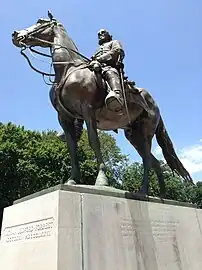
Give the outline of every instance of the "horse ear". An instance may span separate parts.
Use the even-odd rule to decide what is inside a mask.
[[[48,10],[48,16],[51,21],[53,20],[53,16],[50,10]]]

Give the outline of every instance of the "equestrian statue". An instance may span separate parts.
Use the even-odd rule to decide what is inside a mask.
[[[12,32],[12,41],[15,46],[20,48],[21,54],[25,57],[32,68],[43,75],[53,76],[54,80],[49,94],[51,102],[57,113],[59,122],[63,130],[71,161],[71,174],[66,184],[79,184],[81,179],[80,168],[77,153],[77,143],[81,135],[84,122],[86,123],[88,135],[89,143],[95,154],[98,166],[98,174],[94,185],[101,186],[108,186],[108,181],[106,174],[106,168],[102,156],[99,138],[97,130],[103,130],[107,131],[112,130],[118,132],[118,129],[123,129],[126,138],[134,147],[142,158],[144,170],[141,185],[138,194],[147,195],[149,186],[148,179],[149,168],[153,168],[157,175],[160,189],[160,196],[165,197],[165,185],[164,178],[159,161],[155,158],[151,152],[152,140],[155,135],[165,158],[172,171],[181,176],[184,181],[192,182],[192,178],[177,156],[162,119],[159,107],[146,89],[136,87],[134,82],[129,80],[124,74],[124,66],[123,62],[125,54],[121,44],[119,40],[113,40],[111,35],[106,29],[101,29],[98,33],[98,49],[90,59],[81,54],[73,41],[69,36],[64,26],[48,11],[48,19],[40,19],[33,25],[28,28]],[[27,49],[44,56],[51,57],[54,74],[46,73],[35,68],[28,57],[25,53]],[[50,55],[39,52],[33,48],[37,46],[50,49]]]

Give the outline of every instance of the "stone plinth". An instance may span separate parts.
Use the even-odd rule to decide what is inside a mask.
[[[138,200],[132,194],[110,188],[97,189],[93,187],[69,186],[60,185],[16,201],[14,205],[4,209],[2,236],[0,242],[0,270],[68,270],[168,270],[202,270],[202,235],[201,231],[202,221],[202,210],[196,209],[193,205],[174,202],[155,198],[148,198],[144,201]]]

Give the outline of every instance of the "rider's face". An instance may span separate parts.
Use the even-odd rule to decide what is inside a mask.
[[[104,42],[108,40],[108,33],[105,31],[103,30],[98,33],[98,38],[99,42]]]

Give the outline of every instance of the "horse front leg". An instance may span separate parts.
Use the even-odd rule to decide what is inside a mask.
[[[97,131],[97,128],[95,115],[93,110],[88,107],[86,109],[86,106],[83,110],[85,120],[87,128],[89,144],[90,146],[93,150],[95,154],[97,160],[98,168],[98,175],[96,179],[95,185],[100,186],[108,186],[108,180],[105,173],[106,169],[103,159],[101,151],[100,143]]]
[[[76,133],[74,123],[74,119],[72,118],[65,118],[59,115],[58,114],[58,119],[61,126],[62,127],[65,134],[65,138],[69,152],[70,156],[71,168],[71,174],[67,182],[67,184],[72,185],[81,183],[80,182],[81,176],[78,158],[77,155],[77,144]]]

